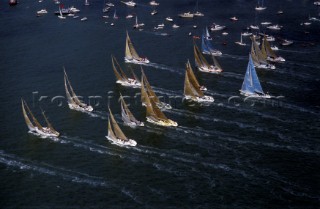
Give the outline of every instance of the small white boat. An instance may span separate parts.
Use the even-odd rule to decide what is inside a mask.
[[[166,20],[170,22],[173,22],[173,19],[170,17],[166,17]]]
[[[42,9],[38,11],[37,10],[37,14],[41,15],[42,14],[47,14],[48,13],[46,9]]]
[[[257,6],[256,5],[255,10],[260,11],[264,10],[268,7]]]
[[[272,25],[267,27],[268,29],[275,30],[281,30],[282,26],[281,26],[277,24],[276,25]]]
[[[227,32],[223,32],[223,33],[221,34],[225,36],[229,34]]]
[[[114,4],[110,2],[106,3],[105,5],[110,7],[114,7]]]
[[[278,47],[274,45],[275,46],[271,46],[271,49],[275,51],[278,51],[280,49]]]
[[[192,14],[195,16],[201,17],[205,15],[204,14],[198,11]]]
[[[311,22],[305,22],[300,24],[303,25],[307,26],[311,25]]]
[[[126,16],[126,19],[130,19],[134,17],[134,16],[130,14]]]
[[[231,17],[230,20],[233,21],[238,21],[238,18],[234,16],[235,17]]]
[[[240,35],[245,36],[251,36],[253,34],[249,32],[245,32]]]
[[[134,7],[136,6],[136,3],[133,1],[127,1],[129,2],[120,1],[123,3],[127,5],[127,6]]]
[[[159,3],[155,1],[151,1],[148,3],[152,6],[158,6],[159,4]]]
[[[179,28],[180,26],[176,24],[173,24],[172,27],[175,28]]]
[[[134,26],[133,24],[133,28],[137,29],[144,26],[146,24],[142,23],[138,23],[138,19],[136,15],[136,20]]]
[[[270,35],[268,36],[266,36],[266,40],[269,42],[271,42],[275,41],[275,37],[274,37]]]
[[[277,11],[277,14],[279,15],[285,13],[281,10]]]
[[[182,13],[178,15],[179,17],[184,18],[193,18],[194,16],[194,14],[190,12],[184,12],[186,13]]]
[[[90,4],[88,0],[85,0],[84,6],[85,4],[85,6],[89,6]]]
[[[292,41],[285,39],[284,39],[282,43],[281,44],[281,45],[286,46],[293,44],[293,41]]]
[[[234,42],[237,44],[241,46],[246,46],[246,42],[245,44],[242,39],[242,35],[241,33],[240,40],[241,41]]]
[[[315,0],[314,5],[319,6],[320,6],[320,1],[316,1]]]
[[[259,30],[259,26],[257,25],[250,25],[250,28],[255,30]]]
[[[270,22],[261,22],[261,25],[269,25],[273,23]]]
[[[217,31],[222,30],[226,28],[226,26],[223,26],[213,23],[210,28],[211,31]]]
[[[86,21],[87,19],[87,17],[84,17],[79,20],[83,21]]]
[[[151,15],[154,15],[158,13],[156,10],[153,10],[151,13]]]
[[[73,13],[77,13],[81,11],[73,6],[70,7],[69,8],[69,12]]]

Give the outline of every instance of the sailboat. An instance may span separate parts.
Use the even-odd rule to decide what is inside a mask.
[[[156,104],[153,99],[151,99],[145,89],[144,80],[142,76],[141,83],[142,81],[141,92],[141,100],[144,101],[146,108],[146,117],[147,121],[156,125],[163,126],[178,126],[178,123],[167,118],[164,114]]]
[[[202,53],[205,54],[210,54],[215,56],[219,56],[223,54],[218,50],[214,49],[210,41],[206,39],[205,34],[202,34],[202,45],[201,43]]]
[[[242,33],[240,37],[240,43],[239,41],[235,42],[237,44],[241,46],[246,46],[246,42],[245,44],[242,39]]]
[[[137,6],[136,5],[136,3],[135,2],[131,0],[131,1],[126,2],[122,1],[120,1],[128,6],[133,7]]]
[[[198,0],[196,4],[196,10],[195,8],[196,12],[193,13],[194,16],[198,16],[199,17],[204,16],[204,14],[200,12],[199,13],[198,6]]]
[[[265,55],[263,55],[263,54],[259,48],[256,42],[254,37],[251,38],[252,42],[251,51],[251,55],[253,62],[255,66],[255,67],[263,69],[275,69],[275,66],[271,64],[269,64],[267,60]]]
[[[219,67],[215,65],[210,65],[205,58],[201,53],[195,42],[194,45],[194,51],[195,63],[197,67],[201,72],[214,73],[221,73],[222,71],[221,67]],[[214,56],[213,57],[212,55],[213,59],[215,59]]]
[[[86,104],[80,101],[77,96],[73,90],[73,89],[66,73],[65,68],[64,70],[64,83],[65,87],[66,95],[68,101],[68,105],[70,109],[85,112],[92,112],[93,110],[92,106]]]
[[[144,26],[144,23],[138,23],[138,18],[136,15],[135,21],[135,25],[134,23],[133,28],[137,29]]]
[[[171,105],[160,101],[159,99],[153,90],[149,82],[148,81],[146,76],[141,66],[141,70],[143,82],[145,84],[144,89],[143,91],[142,87],[142,84],[141,85],[141,95],[142,103],[145,107],[146,103],[144,99],[145,98],[144,93],[147,93],[147,95],[157,106],[158,107],[162,109],[172,109]],[[142,83],[142,81],[140,82]]]
[[[113,17],[113,19],[118,19],[118,17],[116,13],[116,9],[115,9]]]
[[[264,4],[264,0],[260,0],[262,1],[258,0],[258,4],[255,8],[255,10],[259,11],[264,10],[268,7],[266,7],[263,5]]]
[[[279,56],[278,57],[272,49],[266,37],[267,36],[264,36],[261,48],[262,53],[266,58],[268,61],[275,62],[285,62],[285,59],[283,57]]]
[[[207,88],[205,86],[201,86],[198,81],[193,71],[190,63],[188,59],[188,61],[186,65],[186,69],[188,73],[189,80],[193,83],[194,87],[195,87],[200,90],[203,91],[207,91]]]
[[[65,18],[67,17],[63,16],[61,8],[62,7],[60,4],[59,9],[59,13],[58,18],[61,19],[67,19]]]
[[[47,127],[43,127],[34,116],[27,104],[22,98],[21,100],[22,106],[22,110],[25,121],[30,131],[42,135],[40,136],[51,137],[57,137],[61,134],[55,130],[45,115],[43,111],[42,110],[42,114],[47,124]],[[31,118],[33,122],[32,123],[28,115],[30,115]]]
[[[131,72],[133,76],[133,78],[128,78],[126,74],[124,72],[116,59],[113,55],[111,55],[112,65],[114,73],[117,79],[116,83],[118,83],[122,85],[123,86],[131,87],[135,88],[139,88],[141,87],[141,83],[140,82],[137,78],[137,77],[134,73],[132,69]]]
[[[89,6],[90,4],[88,0],[85,0],[84,6],[85,4],[85,6]]]
[[[126,40],[125,57],[125,62],[129,63],[140,64],[146,64],[150,62],[146,57],[144,58],[140,57],[137,53],[135,49],[127,32],[126,36]]]
[[[241,94],[245,96],[255,97],[260,98],[270,98],[272,97],[268,94],[265,94],[263,90],[262,89],[260,82],[256,73],[256,71],[250,54],[249,56],[249,60],[243,83],[241,88],[240,93]]]
[[[214,101],[213,97],[209,96],[205,96],[203,92],[199,89],[198,85],[198,81],[194,79],[190,73],[190,69],[191,67],[189,61],[188,62],[186,65],[186,68],[184,86],[184,99],[188,100],[189,101],[193,101],[199,103],[210,103]]]
[[[108,127],[108,134],[106,137],[106,138],[114,143],[114,144],[122,146],[136,146],[137,144],[137,142],[136,141],[132,139],[128,139],[124,134],[115,120],[110,108],[109,108]]]
[[[210,41],[211,39],[212,41],[212,37],[211,37],[207,26],[205,29],[205,36],[206,40]]]
[[[137,120],[133,115],[129,109],[123,98],[124,97],[120,94],[121,107],[121,111],[122,119],[126,125],[127,125],[133,128],[137,126],[144,126],[144,123]]]

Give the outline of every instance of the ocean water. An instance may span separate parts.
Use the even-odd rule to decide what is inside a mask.
[[[266,11],[255,12],[256,0],[199,0],[198,9],[206,15],[189,20],[178,18],[179,13],[195,10],[196,0],[161,0],[157,15],[150,16],[152,9],[146,0],[137,0],[137,8],[129,8],[119,1],[114,1],[119,20],[101,18],[104,1],[90,0],[91,6],[83,6],[84,1],[70,0],[61,1],[66,7],[73,5],[81,10],[78,19],[68,18],[60,21],[53,13],[59,7],[50,0],[39,1],[21,0],[17,6],[9,7],[5,0],[0,6],[0,84],[1,88],[0,175],[0,208],[320,208],[319,167],[320,162],[319,131],[320,22],[312,21],[310,26],[299,25],[312,17],[319,17],[319,7],[314,6],[311,0],[295,0],[265,1]],[[145,121],[145,109],[140,105],[139,89],[130,89],[117,85],[111,66],[111,54],[115,55],[124,70],[131,66],[140,77],[140,66],[124,63],[125,34],[127,30],[139,54],[147,56],[152,63],[143,68],[156,93],[173,106],[172,110],[165,111],[166,116],[178,122],[179,126],[175,128],[158,127],[146,122],[146,127],[133,129],[123,125],[120,118],[119,94],[125,95],[132,111],[139,120]],[[276,97],[268,100],[249,100],[239,95],[247,64],[251,44],[248,37],[242,37],[248,45],[243,48],[233,43],[240,39],[240,33],[251,24],[259,24],[265,21],[284,25],[281,31],[271,31],[261,26],[261,30],[276,37],[276,44],[281,49],[277,52],[287,60],[284,64],[276,64],[277,70],[257,70],[263,89]],[[211,106],[189,106],[182,101],[185,62],[189,60],[194,68],[193,45],[192,35],[201,36],[202,30],[213,23],[227,26],[228,36],[222,36],[222,31],[212,32],[214,46],[224,54],[217,58],[225,71],[220,75],[206,74],[194,70],[200,82],[208,88],[207,94],[214,97],[215,101]],[[28,133],[21,111],[21,98],[25,99],[37,118],[43,123],[39,108],[44,109],[53,126],[61,133],[60,139],[44,138]],[[138,146],[130,148],[113,145],[105,138],[107,130],[108,104],[127,137],[137,140]],[[67,106],[63,81],[63,65],[66,70],[76,93],[96,108],[92,114],[71,111]],[[137,14],[139,22],[146,23],[143,31],[133,30],[134,19],[125,19],[126,14]],[[170,15],[181,28],[172,30],[171,24],[164,20]],[[278,44],[283,38],[295,41],[293,45],[285,47]],[[41,17],[36,17],[36,12],[45,7],[49,13]],[[166,24],[163,30],[154,31],[153,27],[162,23]],[[240,20],[234,23],[228,19],[236,15]],[[277,10],[283,10],[285,14],[277,15]],[[114,8],[106,15],[113,16]],[[79,21],[84,15],[88,21]]]

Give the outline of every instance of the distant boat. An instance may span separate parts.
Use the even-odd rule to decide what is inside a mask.
[[[118,17],[116,11],[116,9],[114,12],[113,19],[118,19]]]
[[[240,38],[240,43],[239,41],[235,42],[237,44],[241,46],[246,46],[246,43],[243,42],[242,37],[243,36],[241,33]]]
[[[199,84],[194,75],[190,64],[188,60],[188,63],[186,63],[185,79],[184,84],[184,99],[189,100],[187,101],[192,101],[200,103],[210,103],[214,101],[213,97],[209,96],[205,96],[203,92],[199,89]]]
[[[268,61],[275,62],[285,62],[285,59],[282,57],[276,55],[272,49],[266,37],[267,36],[264,36],[261,48],[262,55],[266,57]]]
[[[250,28],[255,30],[259,30],[259,26],[257,25],[250,25]]]
[[[112,7],[116,6],[113,4],[114,3],[108,2],[104,4],[107,6]]]
[[[211,39],[212,41],[212,38],[208,30],[208,27],[206,27],[205,30],[205,36],[206,40],[210,41]]]
[[[160,100],[157,95],[156,95],[149,82],[142,68],[141,66],[141,68],[142,78],[144,82],[145,86],[144,89],[147,94],[154,103],[161,109],[172,109],[171,105],[160,101]],[[145,98],[143,97],[141,97],[142,101],[142,105],[146,105]],[[143,93],[142,91],[141,89],[141,93]]]
[[[116,83],[118,83],[122,85],[123,86],[136,88],[140,88],[141,86],[141,84],[137,77],[134,73],[135,72],[131,71],[133,78],[128,78],[127,76],[122,69],[116,59],[113,55],[111,55],[112,63],[112,67],[117,80]]]
[[[144,58],[140,57],[137,53],[135,49],[127,32],[126,35],[126,40],[125,57],[125,62],[129,63],[140,64],[146,64],[150,62],[146,57]]]
[[[14,6],[18,4],[18,1],[16,0],[9,0],[9,4],[10,6]]]
[[[194,16],[194,14],[190,12],[184,12],[186,13],[182,13],[178,15],[179,17],[184,18],[193,18]]]
[[[67,19],[65,18],[67,17],[63,16],[61,8],[61,6],[59,6],[59,13],[58,18],[61,19]]]
[[[190,82],[192,82],[194,87],[199,90],[203,91],[207,91],[207,88],[204,86],[199,84],[199,83],[193,71],[190,63],[188,59],[188,61],[186,65],[186,70],[188,71],[188,75]]]
[[[202,45],[201,43],[202,53],[205,54],[210,54],[215,56],[219,56],[222,55],[221,51],[214,49],[214,48],[211,43],[210,40],[208,40],[206,39],[204,34],[202,34]]]
[[[251,55],[253,62],[255,66],[255,67],[263,69],[275,69],[275,66],[271,64],[268,63],[267,58],[262,52],[257,44],[257,43],[254,37],[251,38],[252,42],[251,51]]]
[[[275,30],[281,30],[282,26],[281,26],[277,24],[275,25],[271,25],[267,27],[268,29]]]
[[[93,110],[92,106],[86,104],[80,101],[75,93],[73,89],[66,73],[65,68],[64,71],[64,82],[66,94],[67,99],[69,108],[73,110],[75,110],[85,112],[92,112]]]
[[[264,6],[264,0],[258,0],[258,4],[255,8],[255,10],[260,11],[265,10],[267,7]]]
[[[86,21],[87,19],[87,17],[84,17],[79,20],[83,21]]]
[[[316,1],[315,0],[314,5],[319,6],[320,6],[320,1]]]
[[[256,71],[250,54],[249,56],[249,60],[243,83],[241,88],[240,93],[241,94],[248,97],[266,98],[270,98],[272,97],[268,94],[265,94],[263,90],[262,89],[260,82],[256,73]]]
[[[166,20],[170,22],[173,22],[173,19],[170,17],[166,17]]]
[[[245,32],[240,34],[243,36],[251,36],[253,34],[250,32]]]
[[[234,16],[235,17],[231,17],[230,20],[233,21],[238,21],[238,18]]]
[[[85,0],[84,6],[85,4],[85,6],[89,6],[90,4],[88,0]]]
[[[195,16],[201,17],[205,15],[199,11],[198,6],[198,0],[197,0],[195,12],[192,14]]]
[[[154,101],[155,100],[152,100],[148,94],[145,89],[144,79],[142,76],[141,81],[141,85],[142,83],[141,90],[141,100],[143,101],[146,108],[146,117],[147,121],[156,125],[163,126],[178,126],[178,123],[172,120],[168,119],[165,115],[159,108]]]
[[[47,118],[44,113],[44,111],[42,111],[42,114],[47,124],[47,127],[43,127],[38,121],[33,114],[27,104],[22,98],[21,100],[22,106],[22,110],[25,121],[29,129],[29,131],[39,134],[42,136],[49,137],[57,137],[61,134],[55,130]],[[33,122],[32,123],[28,115],[30,115],[31,118]]]
[[[158,6],[160,4],[155,1],[151,1],[148,3],[152,6]]]
[[[222,30],[226,28],[226,26],[223,26],[213,23],[210,28],[211,31],[218,31]]]
[[[124,100],[123,96],[120,94],[121,109],[121,113],[122,119],[125,125],[127,125],[133,128],[135,128],[137,126],[144,126],[144,123],[137,120],[133,115],[129,109],[127,105]]]
[[[270,22],[261,22],[261,25],[269,25],[273,23]]]
[[[127,6],[134,7],[136,6],[136,3],[133,1],[127,1],[129,2],[120,1],[123,3],[127,5]]]
[[[212,73],[220,73],[222,72],[222,68],[221,67],[218,63],[214,56],[213,57],[215,64],[216,65],[210,65],[203,55],[202,54],[198,47],[197,46],[195,42],[194,45],[194,51],[195,63],[197,67],[201,72]]]
[[[151,15],[154,15],[158,13],[155,9],[151,12]]]
[[[136,15],[135,21],[135,25],[134,23],[133,28],[137,29],[144,26],[146,24],[142,23],[138,23],[138,18]]]
[[[281,45],[285,46],[289,46],[289,45],[293,44],[293,41],[285,39],[284,39],[281,44]]]
[[[110,108],[109,108],[108,127],[108,134],[106,137],[106,138],[114,143],[114,144],[122,146],[136,146],[137,144],[137,142],[136,141],[132,139],[128,139],[122,131],[119,126],[115,120]]]
[[[175,24],[173,24],[172,27],[175,28],[175,29],[181,27],[179,25]]]

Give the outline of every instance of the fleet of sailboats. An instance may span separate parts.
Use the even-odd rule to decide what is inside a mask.
[[[114,118],[114,117],[109,107],[108,127],[108,135],[105,137],[112,142],[117,145],[124,146],[136,146],[137,144],[137,142],[135,140],[127,138],[123,132]]]
[[[285,62],[285,59],[282,57],[281,56],[277,56],[271,47],[268,41],[266,36],[264,36],[263,41],[261,47],[261,51],[263,55],[268,61],[275,62]]]
[[[122,85],[123,86],[135,88],[140,88],[141,86],[141,84],[139,80],[133,71],[132,69],[131,71],[131,75],[132,73],[133,78],[128,78],[126,74],[124,72],[116,59],[113,55],[111,55],[112,65],[113,70],[117,80],[116,83],[118,83]]]
[[[66,94],[67,99],[69,108],[73,110],[75,110],[85,112],[91,112],[93,111],[93,107],[84,103],[78,99],[78,98],[73,89],[66,73],[65,68],[64,71],[64,82]]]
[[[263,69],[275,69],[275,66],[271,64],[267,61],[267,57],[262,53],[257,43],[256,42],[255,37],[252,36],[251,38],[252,42],[251,51],[251,56],[255,67]]]
[[[40,135],[40,136],[49,137],[57,137],[61,134],[55,130],[44,113],[44,111],[42,111],[42,114],[46,122],[47,126],[47,127],[42,126],[39,122],[35,117],[28,106],[26,102],[22,99],[21,98],[22,110],[23,114],[26,124],[28,127],[30,132],[36,133]],[[29,115],[31,118],[31,120],[30,121]]]
[[[199,87],[200,85],[192,71],[191,64],[190,66],[189,60],[186,64],[185,78],[184,85],[184,99],[188,100],[186,101],[191,101],[199,103],[211,103],[214,101],[213,97],[209,96],[205,96],[203,92],[201,91]]]
[[[146,57],[143,58],[139,56],[134,47],[129,36],[128,31],[126,34],[126,39],[125,56],[125,62],[137,64],[146,64],[150,62]]]
[[[214,73],[220,73],[222,72],[222,68],[221,67],[214,56],[212,56],[212,57],[214,61],[214,65],[210,65],[201,52],[195,42],[194,45],[194,51],[195,63],[197,67],[201,72]]]
[[[262,98],[270,98],[272,97],[268,94],[265,94],[264,91],[263,91],[255,69],[251,55],[249,55],[249,60],[243,83],[240,92],[240,94],[245,95],[243,96]]]

